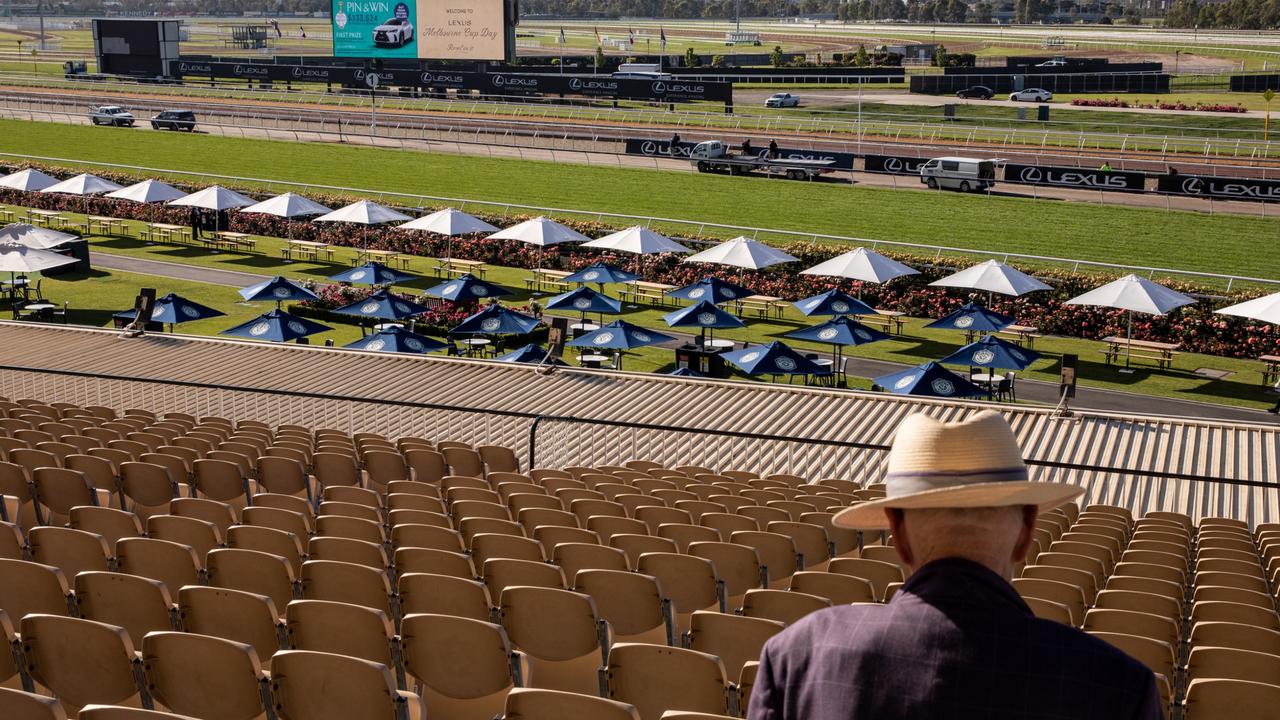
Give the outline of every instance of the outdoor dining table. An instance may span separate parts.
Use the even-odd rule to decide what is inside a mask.
[[[1270,355],[1263,355],[1258,358],[1264,365],[1262,372],[1262,385],[1274,385],[1280,378],[1280,356]]]
[[[92,233],[96,230],[102,231],[102,234],[111,235],[118,229],[120,234],[124,234],[124,221],[120,219],[116,218],[101,216],[89,216],[87,219],[89,231]]]
[[[609,360],[609,357],[605,355],[595,354],[584,354],[579,356],[579,361],[583,367],[594,368],[599,368],[601,364]]]
[[[1108,346],[1101,351],[1105,356],[1107,364],[1118,362],[1123,358],[1134,358],[1154,360],[1160,369],[1166,369],[1170,367],[1181,346],[1179,343],[1167,343],[1139,340],[1121,337],[1110,336],[1102,339]]]
[[[867,316],[869,315],[858,316],[858,320],[864,324],[869,325],[874,325],[882,327],[886,332],[891,333],[901,334],[905,322],[903,319],[906,313],[898,311],[881,309],[877,308],[876,315]]]
[[[190,237],[191,231],[189,227],[165,223],[148,223],[147,227],[142,230],[142,238],[152,242],[186,242]],[[205,244],[212,244],[208,239]]]
[[[668,296],[664,293],[677,287],[673,285],[636,280],[626,284],[626,288],[619,293],[624,302],[630,295],[632,303],[638,303],[641,299],[648,300],[651,305],[667,305]]]
[[[707,347],[718,349],[731,349],[735,346],[735,342],[731,339],[719,338],[709,338],[705,343]]]
[[[64,214],[58,211],[53,211],[37,209],[31,209],[27,212],[33,224],[49,227],[55,224],[60,224],[66,219]]]
[[[561,290],[566,291],[571,289],[571,284],[562,281],[572,273],[563,271],[559,271],[542,268],[534,270],[531,277],[525,281],[528,289],[538,291],[542,290],[544,286],[552,290]]]
[[[360,251],[358,258],[353,264],[358,264],[362,261],[371,260],[375,260],[392,267],[399,263],[402,268],[407,270],[409,266],[409,256],[393,251],[370,249]]]
[[[486,338],[466,338],[459,343],[467,347],[467,356],[472,357],[478,352],[482,351],[484,347],[490,344],[490,340]]]
[[[586,333],[595,331],[600,329],[600,325],[593,323],[580,321],[569,325],[572,337],[576,339],[578,337]]]
[[[249,234],[227,231],[220,231],[215,234],[217,246],[223,249],[234,251],[242,249],[249,251],[256,249],[256,241]]]
[[[16,221],[17,216],[16,212],[10,209],[0,209],[0,220],[6,223],[11,223]]]
[[[1008,339],[1017,344],[1030,349],[1034,347],[1034,340],[1040,337],[1037,327],[1018,325],[1007,325],[996,334],[1003,338]]]
[[[754,310],[762,319],[770,316],[781,318],[787,304],[782,298],[762,295],[753,295],[739,298],[736,303],[739,316],[747,310]]]
[[[484,279],[487,269],[483,261],[476,261],[453,258],[437,259],[437,265],[434,271],[436,276],[447,275],[460,275],[469,273]]]
[[[326,243],[296,239],[288,241],[287,245],[280,250],[287,263],[292,260],[295,252],[303,259],[318,260],[319,253],[324,252],[328,261],[333,261],[334,249]]]
[[[52,312],[56,307],[53,303],[41,302],[26,305],[20,309],[24,319],[41,320],[47,320],[52,318]]]

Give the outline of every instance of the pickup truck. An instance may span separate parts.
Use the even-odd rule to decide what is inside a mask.
[[[834,160],[793,159],[767,157],[767,150],[762,148],[759,154],[744,155],[731,153],[727,145],[720,141],[705,141],[697,144],[691,151],[690,158],[693,167],[699,172],[727,172],[732,175],[743,175],[757,172],[799,180],[812,180],[823,174],[832,172],[836,169]]]
[[[128,127],[132,127],[135,122],[134,116],[119,106],[99,106],[90,108],[89,117],[93,125],[106,125]]]

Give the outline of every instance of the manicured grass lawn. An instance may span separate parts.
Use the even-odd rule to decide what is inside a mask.
[[[1267,407],[1271,401],[1258,383],[1258,362],[1189,354],[1179,355],[1172,370],[1162,371],[1138,364],[1134,374],[1124,374],[1103,362],[1100,342],[1046,336],[1034,348],[1045,356],[1018,377],[1056,382],[1062,353],[1079,355],[1079,378],[1082,385],[1146,394],[1255,408]],[[267,311],[269,304],[242,304],[234,288],[112,271],[96,271],[87,277],[45,278],[44,295],[57,303],[70,303],[70,322],[110,327],[112,313],[130,307],[139,287],[156,287],[160,295],[174,291],[229,315],[179,326],[179,332],[211,335]],[[320,280],[350,266],[355,250],[338,248],[334,262],[282,262],[278,254],[285,241],[274,238],[259,238],[260,254],[210,253],[204,249],[187,246],[148,245],[132,238],[91,236],[94,251],[214,268]],[[901,336],[848,351],[849,355],[913,365],[948,355],[964,343],[964,335],[954,331],[925,329],[926,319],[911,318]],[[794,330],[821,322],[789,307],[782,319],[749,317],[744,329],[718,331],[715,335],[741,341],[766,342]],[[671,349],[647,348],[627,353],[623,369],[666,372],[674,367]],[[525,283],[529,270],[491,266],[486,278],[514,291],[507,302],[522,306],[531,300]],[[624,306],[623,319],[639,325],[669,332],[661,316],[672,308]],[[439,282],[428,270],[435,264],[427,259],[413,259],[410,269],[424,277],[399,288],[417,293]],[[336,330],[312,337],[313,345],[331,337],[340,346],[360,337],[357,326],[326,322]],[[826,355],[832,351],[830,345],[788,340],[792,346]],[[1193,373],[1201,367],[1231,372],[1225,380],[1214,380]],[[850,377],[850,386],[866,388],[868,379]],[[619,287],[606,288],[615,296]],[[545,304],[548,295],[536,298]]]
[[[0,151],[189,171],[309,183],[446,197],[672,218],[886,240],[1264,277],[1274,275],[1270,258],[1279,227],[1272,219],[1008,198],[900,191],[826,183],[804,183],[712,175],[687,174],[409,152],[374,148],[157,133],[0,120]]]

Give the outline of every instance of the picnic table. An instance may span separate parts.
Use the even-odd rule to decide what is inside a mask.
[[[1033,348],[1035,340],[1042,336],[1038,333],[1038,328],[1033,326],[1009,325],[997,333],[997,336],[1028,348]]]
[[[175,242],[186,243],[191,239],[191,227],[164,223],[149,223],[141,232],[142,239],[152,242]],[[205,244],[210,245],[214,244],[206,239]]]
[[[409,256],[394,251],[370,249],[360,250],[357,258],[352,265],[371,260],[379,262],[390,267],[394,267],[398,264],[406,271],[409,267]]]
[[[17,215],[15,211],[10,209],[0,209],[0,220],[7,224],[12,223],[16,221]]]
[[[97,230],[106,235],[118,234],[123,236],[125,228],[124,221],[117,218],[101,216],[89,216],[87,219],[88,228],[91,233]]]
[[[55,225],[60,225],[66,220],[66,216],[62,212],[37,209],[29,209],[28,214],[32,224],[44,227],[52,227]]]
[[[752,295],[741,298],[736,301],[739,315],[748,310],[752,310],[758,313],[759,317],[764,318],[772,316],[781,319],[787,304],[782,298],[762,295]]]
[[[572,273],[561,271],[539,268],[534,270],[530,278],[526,278],[526,287],[532,291],[541,291],[545,285],[549,289],[566,292],[572,289],[572,284],[563,281]]]
[[[638,303],[642,300],[647,300],[650,305],[665,305],[668,298],[665,292],[675,289],[674,285],[636,280],[625,285],[623,290],[619,293],[622,300],[626,301],[631,296],[631,302]]]
[[[215,233],[215,243],[219,248],[234,251],[242,249],[249,252],[256,250],[256,240],[248,234],[228,231],[220,231]]]
[[[1264,365],[1262,372],[1262,385],[1272,385],[1280,380],[1280,356],[1270,355],[1263,355],[1258,358]]]
[[[1122,356],[1126,358],[1126,366],[1129,358],[1135,358],[1155,361],[1158,367],[1164,369],[1170,367],[1181,345],[1177,343],[1165,343],[1110,336],[1102,339],[1108,345],[1103,351],[1107,364],[1118,362]]]
[[[875,308],[876,315],[864,315],[858,316],[858,321],[864,324],[882,327],[885,332],[892,334],[901,334],[905,323],[904,316],[905,312]]]
[[[287,261],[291,261],[295,253],[304,259],[318,260],[321,252],[325,253],[327,261],[332,261],[334,257],[334,249],[327,243],[295,239],[287,242],[286,246],[281,249],[282,257]]]
[[[484,279],[487,269],[483,262],[453,258],[437,259],[437,264],[433,271],[437,277],[445,276],[450,277],[469,273]]]

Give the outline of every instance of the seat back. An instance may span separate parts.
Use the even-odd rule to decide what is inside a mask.
[[[351,656],[381,664],[395,670],[399,670],[392,650],[395,634],[391,619],[381,611],[345,603],[315,600],[294,600],[286,610],[286,624],[288,643],[291,649],[319,651]]]
[[[831,572],[802,571],[792,576],[790,588],[793,591],[826,598],[834,605],[856,603],[877,602],[872,582],[863,578]]]
[[[119,704],[131,701],[138,702],[142,693],[136,680],[134,648],[125,629],[84,619],[33,614],[21,619],[21,631],[23,652],[32,678],[59,698],[65,710],[73,712],[90,703]]]
[[[333,561],[317,560],[304,563],[300,579],[303,598],[349,603],[381,611],[389,618],[397,617],[393,607],[394,595],[389,579],[385,571],[351,563]]]
[[[265,678],[252,646],[202,634],[174,632],[152,632],[143,641],[143,666],[149,689],[160,704],[176,712],[207,718],[224,718],[228,720],[253,720],[265,714],[270,700],[264,700]]]
[[[277,610],[286,606],[295,596],[295,578],[287,561],[279,556],[252,550],[230,549],[218,549],[210,552],[207,557],[209,586],[240,590],[266,596],[271,599]]]
[[[414,716],[426,715],[418,696],[397,692],[388,667],[364,660],[335,654],[298,650],[284,650],[274,659],[270,683],[279,718],[305,718],[309,720],[384,720],[409,717],[409,706],[418,706]]]
[[[610,624],[615,642],[639,642],[657,644],[674,644],[672,620],[669,603],[665,599],[657,578],[645,574],[613,570],[580,570],[574,577],[574,590],[590,596],[594,601],[599,617]]]
[[[181,588],[178,594],[179,613],[183,627],[187,632],[213,636],[246,644],[253,648],[262,667],[270,667],[272,657],[281,647],[281,637],[277,607],[268,596],[233,589],[192,585]]]
[[[716,656],[686,649],[642,644],[617,644],[611,651],[606,670],[606,694],[608,698],[628,703],[636,707],[643,720],[660,720],[662,713],[668,710],[681,710],[727,714],[728,705],[724,667]]]
[[[1279,685],[1238,680],[1216,679],[1194,679],[1188,685],[1183,706],[1183,720],[1207,720],[1224,717],[1258,719],[1274,717],[1276,707],[1280,706],[1280,689]]]
[[[507,694],[504,720],[557,720],[563,718],[573,718],[577,720],[641,720],[638,711],[631,705],[611,700],[574,693],[542,689],[514,688]]]
[[[1186,671],[1189,678],[1196,679],[1228,679],[1270,683],[1274,684],[1280,676],[1280,656],[1240,649],[1205,646],[1192,648],[1187,660]]]
[[[607,639],[602,639],[603,627],[599,621],[593,601],[588,595],[551,588],[516,586],[503,589],[500,598],[500,615],[502,625],[513,645],[530,658],[532,685],[542,688],[589,694],[598,691],[597,670],[607,652]]]
[[[833,603],[827,598],[791,591],[756,589],[747,592],[743,599],[742,614],[748,617],[766,618],[778,621],[788,625],[792,624],[811,612],[831,607]]]
[[[785,628],[785,623],[765,618],[748,617],[696,610],[691,617],[689,631],[685,635],[685,646],[690,649],[719,657],[729,678],[737,678],[745,663],[759,659],[765,642]]]
[[[175,606],[164,584],[160,581],[121,573],[107,572],[85,572],[75,576],[74,585],[78,607],[82,617],[126,629],[135,647],[140,647],[144,636],[149,632],[174,630]]]
[[[398,593],[403,615],[418,614],[435,614],[462,617],[484,622],[492,620],[494,604],[485,583],[470,579],[424,573],[401,574],[398,579]]]
[[[519,684],[513,674],[513,653],[505,632],[501,626],[472,619],[430,614],[413,614],[405,616],[401,632],[405,670],[415,680],[427,705],[428,717],[480,720],[494,717],[502,712],[508,692]]]
[[[0,688],[0,716],[12,720],[66,720],[67,716],[57,699],[29,693],[14,689]]]

